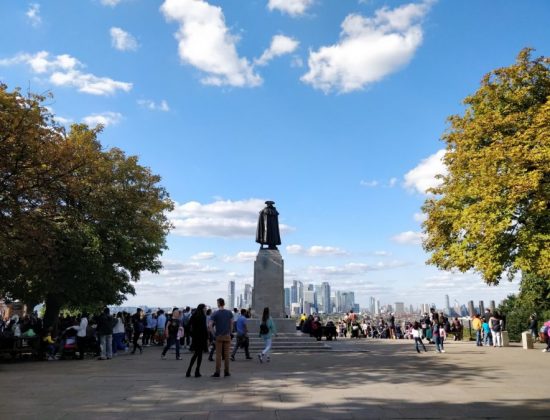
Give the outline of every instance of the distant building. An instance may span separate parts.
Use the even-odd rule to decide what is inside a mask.
[[[404,314],[405,312],[405,306],[403,302],[396,302],[395,305],[395,313],[398,314]]]
[[[290,303],[291,292],[290,288],[284,288],[284,300],[285,312],[288,313],[290,312],[290,307],[291,301]]]
[[[231,279],[228,284],[228,300],[226,304],[227,308],[233,309],[235,306],[235,282]]]
[[[320,296],[321,296],[322,309],[325,314],[329,314],[332,313],[331,298],[331,291],[330,284],[327,282],[323,282],[321,285],[321,292]]]

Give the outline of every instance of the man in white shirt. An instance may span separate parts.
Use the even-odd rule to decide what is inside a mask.
[[[84,359],[84,352],[86,344],[86,338],[87,334],[86,333],[88,325],[88,314],[84,313],[81,318],[80,325],[71,327],[77,331],[76,341],[80,360]]]

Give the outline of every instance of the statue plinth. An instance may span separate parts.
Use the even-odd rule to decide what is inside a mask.
[[[284,262],[280,253],[277,249],[269,249],[263,248],[259,250],[256,260],[254,263],[254,286],[252,300],[252,317],[261,317],[265,307],[269,308],[271,317],[276,318],[285,318],[284,301]]]

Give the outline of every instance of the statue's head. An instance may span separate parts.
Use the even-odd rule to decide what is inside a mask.
[[[266,201],[265,203],[268,207],[272,207],[275,203],[274,201]]]

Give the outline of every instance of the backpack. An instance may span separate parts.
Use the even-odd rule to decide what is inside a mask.
[[[263,323],[263,321],[260,325],[259,331],[261,335],[267,335],[269,332],[269,328],[266,323]]]
[[[493,320],[492,321],[492,330],[496,332],[500,332],[501,330],[501,325],[500,320],[496,319],[495,319]]]

